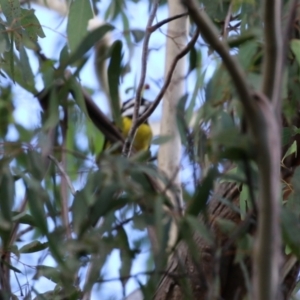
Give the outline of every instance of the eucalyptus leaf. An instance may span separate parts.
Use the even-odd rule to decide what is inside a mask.
[[[122,66],[122,56],[123,58],[122,50],[122,42],[120,41],[116,41],[111,47],[110,54],[111,52],[111,57],[110,62],[108,68],[108,80],[110,96],[110,102],[114,121],[119,126],[117,127],[122,128],[121,119],[120,105],[119,92],[119,88]]]
[[[42,242],[35,240],[37,241],[33,241],[28,244],[25,245],[20,248],[19,251],[21,253],[33,253],[41,251],[48,248],[48,243],[40,243]]]
[[[88,2],[80,0],[75,0],[71,2],[69,12],[67,28],[68,38],[68,42],[71,52],[74,52],[75,50],[81,42],[84,37],[85,37],[87,33],[88,21],[93,18],[93,14],[91,5],[89,1]]]
[[[82,58],[96,43],[100,41],[104,38],[105,34],[114,29],[113,25],[105,24],[90,32],[82,39],[80,43],[70,55],[69,60],[64,63],[64,64],[60,65],[60,68],[64,70],[65,69],[67,65],[71,65]]]

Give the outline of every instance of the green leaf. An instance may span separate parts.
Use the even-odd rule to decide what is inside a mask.
[[[75,0],[71,2],[69,12],[67,30],[68,38],[68,42],[71,52],[74,52],[88,31],[87,32],[88,21],[93,18],[93,14],[91,6],[90,1]]]
[[[101,153],[103,149],[104,145],[105,139],[104,135],[100,132],[94,124],[93,122],[92,122],[88,119],[86,123],[86,129],[85,133],[88,138],[89,144],[89,148],[93,154],[97,155]]]
[[[282,159],[283,162],[285,158],[290,155],[295,153],[296,158],[297,156],[297,143],[295,140],[288,149],[284,155],[284,157]]]
[[[249,42],[253,40],[257,37],[257,34],[255,32],[249,31],[250,32],[245,32],[241,35],[233,35],[228,38],[227,42],[229,47],[232,48],[239,47],[243,45],[245,43]]]
[[[133,36],[135,43],[138,43],[143,40],[144,36],[145,36],[145,32],[144,30],[134,29],[135,30],[130,30],[130,31]]]
[[[0,210],[2,215],[6,221],[10,223],[12,220],[12,213],[11,211],[14,204],[15,189],[14,185],[14,181],[11,173],[8,166],[4,166],[0,171],[0,200],[1,198],[0,205]]]
[[[20,19],[21,15],[20,2],[19,0],[0,0],[1,8],[2,11],[6,18],[8,23],[11,28],[15,28],[20,27]]]
[[[209,229],[208,226],[206,226],[204,222],[202,222],[196,217],[190,215],[186,215],[185,217],[186,221],[189,225],[193,231],[197,232],[201,237],[205,239],[206,242],[210,245],[214,245],[214,238],[212,233]]]
[[[72,206],[72,210],[73,228],[74,232],[79,236],[84,232],[88,225],[90,225],[87,218],[89,210],[89,206],[86,199],[88,196],[92,197],[92,193],[90,191],[90,196],[85,189],[82,190],[77,192],[74,198],[74,200]]]
[[[117,194],[116,193],[120,192],[120,189],[117,184],[113,184],[110,186],[108,186],[101,189],[96,193],[95,197],[95,201],[94,205],[91,206],[90,211],[89,218],[93,225],[94,223],[98,221],[101,217],[106,215],[108,212],[115,211],[122,208],[123,207],[128,203],[127,199],[117,199]]]
[[[1,23],[0,24],[0,54],[4,52],[9,51],[10,47],[10,43],[8,33],[5,26]],[[1,18],[0,20],[1,22]]]
[[[8,87],[1,86],[0,97],[0,118],[1,122],[0,131],[0,135],[1,137],[5,137],[8,131],[9,127],[13,121],[13,117],[14,107],[12,99],[12,90],[10,85],[6,86]]]
[[[14,83],[15,83],[15,62],[14,55],[15,57],[14,50],[14,33],[12,30],[10,38],[11,43],[10,46],[10,51],[8,53],[8,58],[7,62],[9,62],[8,66],[10,67],[8,68],[10,72],[11,76],[10,76]]]
[[[68,45],[66,44],[62,49],[60,53],[59,60],[60,65],[64,65],[68,62],[70,55],[68,49]],[[53,67],[52,65],[51,67]]]
[[[35,151],[28,151],[27,155],[28,161],[28,171],[33,175],[36,180],[41,181],[42,181],[45,175],[45,171],[44,162],[42,157],[41,154]]]
[[[198,216],[199,213],[205,209],[211,192],[213,189],[213,184],[215,179],[219,174],[219,173],[216,167],[214,167],[209,170],[207,175],[204,179],[201,184],[197,186],[194,196],[192,200],[187,209],[186,213],[194,216]]]
[[[12,47],[12,50],[9,51],[11,52],[5,52],[3,55],[3,59],[1,59],[1,67],[4,71],[11,79],[13,82],[17,82],[21,87],[35,95],[37,92],[35,85],[34,79],[33,78],[32,71],[29,71],[27,63],[28,63],[28,58],[26,58],[27,54],[26,53],[22,53],[22,63],[21,60],[15,54]],[[23,63],[27,69],[26,69],[25,73],[23,73]],[[28,73],[29,78],[26,78],[26,77]],[[22,52],[23,50],[20,51]],[[21,52],[20,54],[21,57]],[[29,67],[30,69],[30,64]]]
[[[295,134],[293,129],[288,127],[284,127],[283,129],[282,127],[282,146],[284,146],[288,144],[292,136]]]
[[[298,65],[300,65],[300,40],[298,39],[292,39],[290,42],[291,49],[295,56],[297,61]]]
[[[29,205],[30,211],[36,223],[36,226],[41,230],[42,234],[47,235],[48,231],[47,220],[44,205],[45,202],[49,201],[47,192],[43,189],[39,182],[35,181],[34,179],[30,179],[24,176],[23,178],[24,178],[27,188],[27,197]]]
[[[61,274],[58,268],[46,266],[44,265],[37,265],[36,268],[37,271],[33,278],[35,280],[39,279],[42,276],[48,279],[57,284],[59,284],[61,281]]]
[[[283,206],[281,216],[281,222],[283,237],[284,243],[285,241],[286,246],[288,246],[292,253],[296,255],[299,260],[300,256],[300,233],[299,229],[300,227],[299,216],[299,212],[295,213],[295,212]]]
[[[237,240],[237,249],[234,262],[236,263],[238,262],[240,262],[246,257],[244,256],[248,257],[248,253],[252,253],[251,252],[253,249],[253,237],[249,234],[242,234]]]
[[[223,218],[217,218],[216,221],[216,223],[219,227],[221,231],[225,234],[229,236],[235,230],[237,226],[237,224],[231,220]]]
[[[45,110],[46,114],[43,116],[44,118],[42,121],[44,131],[45,130],[46,130],[54,128],[59,122],[59,99],[61,99],[60,94],[60,92],[54,87],[52,87],[49,93],[49,99],[47,109]],[[42,148],[45,145],[41,144]],[[46,145],[49,146],[48,142]]]
[[[234,167],[225,173],[225,174],[223,173],[220,181],[218,183],[229,182],[246,183],[246,179],[244,170],[240,167]]]
[[[37,43],[38,39],[38,37],[42,38],[46,37],[43,30],[38,19],[35,14],[35,10],[31,9],[25,9],[21,8],[21,24],[25,31],[28,38],[35,44]]]
[[[185,118],[185,109],[186,103],[188,99],[188,94],[184,94],[180,99],[176,108],[176,120],[177,126],[179,130],[180,135],[182,144],[186,146],[188,143],[187,141],[188,125]]]
[[[13,211],[12,213],[13,217],[12,220],[13,222],[17,222],[21,224],[25,224],[33,226],[36,226],[36,223],[34,219],[31,215],[27,214],[26,211],[22,212],[23,213]]]
[[[2,241],[4,249],[7,245],[10,239],[10,231],[12,224],[12,213],[11,211],[14,204],[15,188],[14,181],[11,173],[8,166],[4,164],[0,170],[0,227],[0,234]]]
[[[251,41],[246,43],[241,46],[238,54],[238,58],[241,64],[244,69],[249,71],[253,69],[254,63],[254,58],[256,54],[260,53],[262,52],[258,52],[258,46],[257,41]]]
[[[114,29],[113,25],[106,24],[88,33],[81,42],[76,48],[70,55],[69,60],[62,65],[60,65],[60,69],[64,70],[68,65],[72,65],[73,64],[78,60],[82,59],[83,56],[98,42],[105,36],[105,34]]]
[[[198,68],[201,64],[201,51],[198,52],[194,45],[189,53],[189,73],[193,71],[194,69]]]
[[[42,243],[39,241],[33,241],[28,244],[24,245],[19,251],[21,253],[33,253],[41,251],[47,248],[48,248],[48,242],[44,243]]]
[[[126,11],[121,10],[120,12],[122,20],[123,26],[123,33],[124,31],[123,37],[124,37],[127,44],[130,52],[128,53],[133,53],[131,52],[132,46],[132,44],[130,32],[130,26],[128,18],[128,15],[124,12]]]
[[[294,173],[291,181],[295,192],[300,196],[300,184],[299,186],[300,178],[300,166],[298,166],[294,171]]]
[[[68,85],[70,86],[71,91],[72,91],[75,102],[77,103],[80,108],[82,112],[84,112],[87,117],[88,115],[84,99],[81,87],[79,83],[77,81],[74,76],[71,76],[68,81]]]
[[[132,251],[131,251],[128,239],[126,232],[122,226],[118,228],[118,233],[117,237],[120,243],[120,256],[121,264],[119,272],[120,272],[120,277],[124,279],[122,280],[121,280],[123,288],[124,288],[127,282],[130,277],[129,277],[132,265],[132,259],[133,259],[132,255]]]
[[[122,129],[121,115],[120,110],[119,87],[120,79],[122,68],[122,42],[118,40],[113,43],[110,50],[111,56],[110,62],[108,68],[108,81],[110,96],[110,101],[113,118],[118,127]]]
[[[250,198],[250,193],[249,188],[247,184],[243,184],[241,193],[240,194],[240,202],[239,200],[240,205],[240,209],[241,219],[244,220],[246,216],[247,212],[248,208],[249,210]]]
[[[226,16],[231,2],[226,0],[221,1],[203,0],[201,1],[205,8],[206,13],[211,17],[214,22],[220,22],[224,20]]]

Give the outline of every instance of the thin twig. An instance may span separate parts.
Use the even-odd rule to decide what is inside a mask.
[[[154,111],[155,110],[162,99],[170,83],[175,69],[178,61],[188,53],[195,44],[197,40],[199,35],[198,29],[190,41],[174,59],[174,60],[166,77],[164,84],[159,93],[149,108],[141,116],[138,120],[136,124],[137,127],[144,123]]]
[[[165,25],[165,24],[177,19],[188,15],[187,11],[186,13],[179,14],[168,18],[163,20],[152,26],[147,29],[151,32],[157,31],[156,30],[164,25]]]
[[[34,228],[34,227],[30,225],[31,226],[29,226],[22,230],[18,232],[18,234],[16,236],[16,240],[20,239],[21,237],[22,236],[27,233],[33,230]]]
[[[54,156],[50,155],[48,155],[48,158],[53,161],[59,170],[61,174],[66,180],[69,187],[72,195],[75,196],[76,192],[76,190],[75,190],[69,177],[63,167],[60,163]]]
[[[122,150],[122,155],[129,156],[131,151],[132,145],[136,132],[137,128],[136,124],[138,119],[142,92],[144,87],[147,69],[147,62],[149,46],[149,42],[152,32],[149,28],[150,28],[154,20],[158,7],[160,0],[154,0],[153,7],[149,17],[145,34],[142,53],[142,58],[141,75],[138,87],[137,87],[135,104],[134,111],[132,119],[132,126],[129,132]]]
[[[231,19],[232,9],[232,1],[229,6],[227,14],[224,21],[223,30],[223,39],[226,39],[228,35],[228,27]]]

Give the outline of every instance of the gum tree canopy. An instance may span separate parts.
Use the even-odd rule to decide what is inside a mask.
[[[0,60],[0,299],[153,299],[157,300],[210,299],[255,299],[260,300],[297,299],[300,249],[300,160],[298,152],[300,127],[299,103],[300,87],[300,3],[296,0],[181,0],[159,1],[42,0],[38,1],[1,0]],[[148,118],[154,137],[148,152],[136,152],[132,144],[138,129]],[[122,135],[121,103],[129,98],[135,98],[131,128],[127,136]],[[152,101],[145,113],[138,114],[144,97]]]

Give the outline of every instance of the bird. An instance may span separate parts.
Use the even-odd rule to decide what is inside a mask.
[[[147,119],[145,122],[138,127],[133,143],[133,147],[136,152],[147,151],[150,147],[153,134],[150,126]],[[135,98],[131,98],[123,103],[121,108],[122,126],[121,130],[122,134],[125,139],[128,137],[129,132],[132,125],[132,121],[133,117],[135,104],[136,100]],[[151,106],[152,102],[142,97],[141,99],[138,116],[140,116]]]

